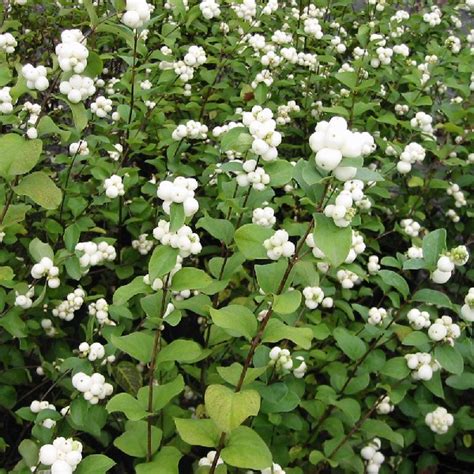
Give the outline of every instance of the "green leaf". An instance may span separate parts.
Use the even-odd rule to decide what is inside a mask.
[[[260,395],[254,390],[244,390],[236,393],[232,390],[222,385],[210,385],[205,392],[205,404],[206,410],[209,416],[215,423],[218,429],[227,433],[231,431],[242,424],[248,417],[257,415],[260,408]]]
[[[217,309],[210,308],[210,314],[214,323],[218,326],[224,329],[232,336],[243,336],[250,340],[255,335],[257,328],[257,320],[254,314],[247,307],[240,305],[230,305],[223,308],[217,310]]]
[[[441,292],[436,290],[427,289],[423,289],[416,292],[411,299],[414,301],[426,303],[431,305],[435,305],[439,307],[452,308],[452,304],[449,297],[445,294]]]
[[[432,269],[436,268],[436,264],[440,255],[446,248],[446,229],[438,229],[433,231],[426,235],[423,239],[422,245],[423,249],[423,257],[428,269]]]
[[[17,134],[11,133],[0,137],[0,176],[5,177],[26,174],[38,163],[42,150],[42,141],[38,139],[32,140],[27,140]]]
[[[217,239],[227,244],[231,243],[234,235],[234,228],[233,224],[229,221],[224,219],[217,219],[207,216],[199,219],[196,225],[197,228],[201,228],[205,229],[208,233]]]
[[[416,91],[410,91],[412,92],[408,92],[402,93],[402,95],[407,101],[409,105],[416,106],[431,106],[432,104],[432,99],[428,96],[420,96],[420,93]]]
[[[87,66],[83,73],[85,75],[94,79],[102,74],[103,68],[103,62],[99,55],[93,51],[89,51],[89,55],[87,59]]]
[[[88,122],[87,112],[85,108],[84,103],[81,102],[76,104],[70,103],[68,102],[70,108],[72,113],[73,117],[74,124],[78,132],[80,132],[87,126]]]
[[[277,382],[266,386],[260,387],[259,391],[262,397],[262,411],[265,413],[288,413],[293,412],[300,403],[301,399],[298,395],[285,384],[281,382]]]
[[[281,259],[276,262],[268,264],[262,265],[255,265],[254,267],[258,283],[261,289],[266,293],[276,293],[280,283],[283,277],[288,265],[286,261]]]
[[[190,290],[207,288],[212,282],[212,278],[204,271],[197,268],[187,267],[181,269],[174,275],[172,280],[171,289],[175,291],[180,291],[188,289]]]
[[[406,298],[408,297],[410,290],[408,285],[405,279],[400,275],[390,270],[380,270],[378,273],[384,283],[395,288]]]
[[[290,314],[296,311],[300,305],[302,296],[300,291],[296,290],[291,290],[282,294],[274,295],[273,304],[273,308],[276,313],[283,314]]]
[[[391,125],[396,125],[398,124],[398,120],[395,115],[391,112],[386,112],[379,116],[376,120],[381,123],[385,123]]]
[[[340,348],[347,356],[353,360],[356,360],[362,357],[366,351],[366,344],[359,337],[352,334],[347,330],[341,327],[339,327],[334,330],[333,335],[337,343]]]
[[[397,380],[400,380],[408,376],[410,372],[410,370],[407,365],[406,359],[403,357],[396,357],[388,360],[383,367],[380,372],[384,375],[391,377]]]
[[[129,361],[122,361],[113,367],[113,372],[115,381],[119,384],[121,388],[125,390],[135,396],[138,392],[140,388],[143,384],[143,377],[141,372],[140,372],[135,364]]]
[[[264,259],[268,259],[267,254],[263,244],[264,241],[272,236],[274,232],[272,229],[267,228],[254,224],[246,224],[236,230],[234,237],[237,246],[241,253],[245,256],[247,260]]]
[[[357,400],[350,398],[346,398],[339,400],[335,400],[334,405],[342,411],[346,416],[350,418],[351,422],[355,424],[359,419],[361,415],[361,409],[360,404]]]
[[[221,456],[225,463],[239,468],[248,469],[258,469],[262,470],[271,467],[272,463],[272,455],[266,444],[260,436],[253,430],[246,426],[240,426],[232,431],[226,444],[226,447],[221,451]]]
[[[404,446],[404,440],[403,436],[399,433],[394,432],[390,426],[385,422],[378,420],[372,419],[368,419],[362,426],[362,430],[368,438],[376,437],[377,436],[388,440],[402,447]]]
[[[147,416],[147,412],[139,401],[128,393],[119,393],[109,400],[106,406],[107,411],[111,413],[119,411],[124,413],[128,420],[136,421],[139,420]]]
[[[172,446],[163,446],[160,450],[153,458],[153,462],[135,465],[136,474],[179,474],[179,463],[182,456],[181,452],[176,448]]]
[[[76,244],[79,242],[81,231],[79,226],[75,223],[68,226],[65,230],[63,235],[63,239],[65,246],[69,251],[73,252]]]
[[[177,232],[184,224],[186,217],[184,211],[184,207],[182,203],[172,203],[170,207],[170,232]]]
[[[310,452],[309,459],[310,463],[314,465],[318,465],[319,464],[327,458],[325,456],[321,451],[313,450]]]
[[[222,151],[234,151],[238,152],[243,153],[247,152],[250,148],[253,142],[252,136],[248,133],[247,128],[243,127],[234,127],[223,135],[221,141],[221,147]]]
[[[350,227],[342,228],[335,225],[333,219],[329,218],[322,214],[315,214],[315,227],[313,233],[315,244],[325,255],[329,263],[336,267],[343,263],[350,251],[352,240],[352,231]]]
[[[91,405],[84,399],[82,397],[74,399],[70,406],[70,416],[67,421],[76,430],[84,431],[91,434],[95,437],[99,437],[101,433],[101,430],[104,426],[107,420],[107,412],[104,407],[97,405]]]
[[[462,355],[453,347],[448,344],[440,344],[435,347],[435,358],[444,369],[451,373],[458,375],[462,374],[464,367],[464,363]]]
[[[0,65],[0,87],[2,87],[8,84],[12,78],[12,74],[5,60],[5,64]]]
[[[185,362],[191,362],[199,358],[203,352],[201,346],[197,343],[191,340],[177,339],[166,346],[161,348],[157,358],[157,364],[168,361]]]
[[[265,163],[265,170],[270,176],[270,183],[273,188],[277,187],[281,187],[285,185],[291,181],[293,177],[294,171],[294,167],[289,161],[281,159]]]
[[[27,196],[45,209],[56,209],[61,204],[62,196],[62,192],[56,185],[51,178],[44,173],[39,171],[30,174],[24,177],[17,186],[13,188],[16,194],[23,196]]]
[[[2,327],[9,333],[14,337],[22,338],[27,336],[27,328],[25,322],[21,318],[19,314],[20,310],[17,308],[13,308],[0,318],[0,327]]]
[[[230,366],[226,367],[217,367],[217,371],[220,376],[228,383],[232,385],[237,386],[238,382],[239,382],[243,367],[241,363],[234,362]],[[243,386],[250,383],[254,381],[267,370],[266,366],[256,368],[250,367],[247,369],[245,377],[243,382]]]
[[[49,259],[54,260],[54,252],[50,245],[43,242],[36,237],[30,241],[29,246],[29,252],[32,257],[34,261],[38,262],[44,257],[51,258]]]
[[[12,268],[8,266],[0,266],[0,281],[8,281],[13,279],[14,277],[14,272]]]
[[[143,420],[138,421],[129,421],[125,424],[126,429],[124,433],[114,440],[113,444],[127,455],[135,457],[145,457],[147,453],[147,422]],[[151,430],[151,436],[152,454],[156,452],[160,444],[162,436],[162,431],[158,428],[152,425]]]
[[[299,346],[306,350],[310,348],[313,335],[313,331],[309,328],[297,327],[289,326],[277,319],[270,319],[264,331],[262,342],[278,342],[286,339],[290,340]]]
[[[143,276],[138,276],[128,284],[120,287],[116,290],[113,296],[113,304],[117,306],[122,306],[133,297],[139,294],[146,293],[150,290],[150,286],[143,282]]]
[[[169,2],[172,7],[173,14],[174,16],[178,16],[181,20],[183,20],[186,14],[186,8],[184,4],[183,0],[170,0],[170,2]]]
[[[153,413],[157,413],[167,405],[171,400],[182,392],[184,388],[184,379],[180,373],[173,381],[156,386],[153,390],[153,396],[152,407]],[[148,406],[148,401],[149,387],[143,387],[139,390],[138,399],[143,406]]]
[[[425,345],[429,343],[429,339],[425,332],[419,331],[414,331],[412,332],[402,339],[402,344],[406,346],[414,346],[418,348]]]
[[[416,270],[426,268],[426,263],[424,259],[420,259],[416,258],[418,259],[412,259],[406,260],[403,264],[403,270]]]
[[[464,372],[460,375],[452,375],[446,379],[446,384],[451,387],[457,390],[471,390],[474,385],[474,373],[468,372]]]
[[[379,172],[371,170],[367,168],[358,168],[357,171],[355,178],[366,182],[372,181],[376,182],[385,180],[384,178]]]
[[[22,457],[25,463],[28,467],[32,467],[38,465],[39,452],[39,448],[37,444],[33,441],[29,439],[25,439],[21,441],[18,447],[18,451]]]
[[[96,13],[93,4],[92,0],[84,0],[83,3],[86,9],[90,19],[90,24],[91,26],[95,26],[97,25],[99,21]]]
[[[110,458],[104,455],[100,454],[94,454],[85,457],[79,464],[77,468],[74,472],[77,474],[103,474],[109,471],[117,463]]]
[[[16,205],[10,205],[4,217],[3,222],[0,226],[0,228],[6,228],[14,224],[21,222],[25,219],[26,212],[32,207],[24,204],[18,204]]]
[[[213,421],[209,419],[186,419],[174,418],[177,430],[181,438],[188,444],[193,445],[209,447],[216,447],[218,443],[220,435],[220,432]]]
[[[175,267],[179,251],[169,246],[157,246],[154,250],[150,259],[148,267],[150,282],[153,282],[156,278],[161,277],[168,273]]]
[[[262,104],[266,101],[268,93],[268,87],[265,83],[261,82],[261,84],[260,82],[255,90],[255,100],[256,100],[258,104]]]
[[[440,371],[435,371],[437,372],[434,372],[431,379],[427,381],[423,381],[423,385],[429,390],[436,396],[440,398],[444,399],[445,395],[444,394],[443,385],[441,380]]]
[[[336,73],[335,78],[340,82],[351,90],[354,90],[356,86],[358,76],[356,72],[351,71]]]
[[[111,341],[114,346],[124,352],[141,362],[147,363],[151,361],[151,357],[154,337],[150,334],[143,332],[135,332],[128,335],[118,337],[112,334]]]
[[[62,129],[54,122],[52,118],[46,115],[41,118],[38,123],[37,130],[40,137],[42,136],[55,134],[60,136],[63,143],[69,140],[71,132]]]

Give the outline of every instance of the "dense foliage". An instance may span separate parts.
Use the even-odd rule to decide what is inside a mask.
[[[474,2],[409,2],[329,0],[202,1],[90,0],[73,1],[3,0],[0,35],[0,261],[0,472],[103,473],[231,473],[296,474],[326,472],[472,472],[474,355],[471,339],[474,316],[474,273],[469,268],[469,248],[473,243],[471,198],[473,151],[474,30],[470,30]]]

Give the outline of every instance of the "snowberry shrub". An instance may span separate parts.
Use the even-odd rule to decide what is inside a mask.
[[[472,250],[473,119],[474,61],[473,1],[418,2],[352,1],[152,0],[3,0],[0,21],[0,472],[102,473],[222,473],[305,474],[328,472],[433,472],[472,472],[474,362],[471,339],[474,316],[474,273],[469,269]]]

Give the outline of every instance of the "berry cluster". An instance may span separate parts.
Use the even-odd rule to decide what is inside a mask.
[[[470,322],[474,322],[474,289],[472,286],[465,297],[463,306],[461,308],[461,316],[465,321]]]
[[[178,125],[172,133],[172,138],[177,141],[182,140],[185,138],[196,139],[207,139],[208,127],[198,121],[190,120],[183,124]]]
[[[22,76],[26,79],[28,88],[33,90],[44,91],[49,87],[49,82],[47,78],[47,71],[45,67],[40,65],[40,66],[35,67],[31,64],[27,64],[22,67]]]
[[[411,376],[415,380],[420,380],[427,381],[432,379],[433,373],[439,370],[440,366],[438,362],[428,353],[417,352],[419,353],[405,355],[405,360],[406,358],[408,368],[412,370]]]
[[[79,372],[72,377],[72,383],[73,387],[82,393],[85,400],[94,405],[104,398],[108,397],[113,393],[113,389],[112,385],[106,382],[104,376],[99,373],[93,373],[92,376],[86,375],[85,373]]]
[[[406,174],[410,172],[414,164],[418,162],[422,162],[425,158],[426,153],[424,148],[417,143],[413,142],[406,146],[400,156],[400,160],[397,164],[397,170],[402,174]]]
[[[39,462],[45,466],[50,466],[51,474],[72,474],[82,459],[82,444],[78,441],[76,441],[71,438],[57,437],[52,444],[46,444],[41,447],[39,451]]]
[[[171,205],[174,203],[183,205],[184,213],[188,217],[193,215],[199,210],[199,203],[194,197],[198,184],[194,178],[187,178],[178,176],[172,181],[167,180],[160,182],[157,191],[157,197],[163,200],[163,209],[165,213],[169,215],[171,211]]]
[[[370,443],[361,450],[361,456],[366,462],[366,474],[377,474],[379,471],[385,459],[384,455],[380,452],[381,446],[381,442],[379,438],[374,438]]]
[[[276,223],[276,219],[273,208],[267,206],[263,208],[257,208],[253,210],[252,217],[252,222],[263,227],[271,227]]]
[[[407,314],[407,318],[411,327],[416,330],[421,330],[421,329],[430,327],[431,323],[430,318],[430,314],[426,311],[421,311],[416,308],[411,308]]]
[[[35,279],[39,279],[46,276],[47,280],[47,283],[50,288],[58,288],[60,284],[60,281],[58,277],[59,273],[59,268],[53,264],[53,261],[47,257],[43,257],[39,262],[32,266],[31,272],[31,276]]]
[[[104,118],[108,116],[108,115],[112,110],[112,100],[107,98],[103,96],[98,96],[95,101],[90,104],[91,112],[100,118]]]
[[[116,257],[116,252],[113,246],[104,241],[97,243],[90,241],[85,242],[80,242],[75,246],[75,250],[80,253],[79,261],[80,265],[83,269],[87,269],[90,267],[100,265],[106,262],[113,261]]]
[[[90,316],[95,316],[98,322],[101,326],[106,324],[109,325],[113,325],[113,322],[108,318],[109,314],[109,309],[107,301],[103,298],[99,298],[96,302],[91,303],[88,307],[88,312]]]
[[[354,178],[357,170],[355,167],[341,165],[343,158],[354,158],[364,156],[372,153],[375,149],[375,145],[373,137],[367,132],[360,133],[350,131],[345,119],[341,117],[333,117],[329,122],[325,121],[321,121],[316,125],[315,132],[310,136],[309,141],[310,147],[316,154],[316,162],[317,166],[328,172],[333,172],[337,179],[344,181]]]
[[[389,396],[387,395],[378,403],[376,409],[377,413],[383,415],[391,413],[394,409],[394,405],[392,404]]]
[[[368,324],[375,326],[379,326],[383,324],[384,320],[387,318],[388,314],[386,309],[382,308],[373,307],[369,309],[368,314],[368,318],[367,320]]]
[[[454,419],[453,415],[449,413],[444,407],[437,407],[434,411],[426,414],[425,419],[425,423],[434,433],[439,434],[445,434],[454,423]]]
[[[286,257],[290,257],[294,254],[295,250],[295,246],[289,239],[288,233],[284,230],[277,230],[270,238],[265,240],[263,245],[267,251],[267,257],[273,260],[278,260],[281,256]]]
[[[196,255],[201,252],[202,248],[198,234],[194,233],[190,227],[185,225],[180,228],[175,232],[170,231],[170,223],[164,220],[160,220],[157,227],[153,231],[153,237],[163,245],[167,245],[179,249],[181,258],[187,257],[192,254]]]
[[[12,112],[13,111],[13,107],[12,102],[13,100],[10,94],[11,88],[9,87],[4,87],[0,89],[0,113],[4,114],[8,114]]]
[[[62,81],[59,88],[61,93],[67,96],[68,99],[71,103],[76,104],[80,102],[85,100],[91,96],[96,92],[96,88],[93,79],[86,76],[82,76],[77,74],[75,74],[67,80]]]
[[[241,187],[247,187],[251,185],[254,190],[263,191],[268,184],[270,184],[270,177],[265,171],[263,167],[257,166],[257,161],[253,159],[245,161],[242,165],[243,172],[238,172],[236,178],[237,184]]]
[[[319,287],[305,287],[303,290],[303,295],[305,298],[305,303],[306,307],[312,310],[317,308],[322,302],[324,298],[324,291]]]
[[[13,54],[17,45],[17,42],[12,34],[7,32],[7,33],[0,34],[0,49],[4,49],[2,50],[7,54]]]
[[[132,240],[132,247],[137,250],[142,255],[146,255],[150,252],[154,245],[152,240],[147,240],[148,234],[144,233],[145,234],[140,234],[136,240]]]
[[[154,7],[146,2],[146,0],[126,0],[126,11],[123,15],[121,21],[127,26],[134,29],[142,28],[150,19],[150,15],[154,8]]]
[[[445,342],[453,346],[455,341],[461,334],[461,330],[458,324],[454,323],[450,316],[445,315],[435,320],[435,322],[428,328],[428,335],[432,341],[437,342]]]
[[[105,192],[107,197],[111,199],[117,198],[118,196],[122,196],[125,194],[125,190],[124,185],[120,176],[114,174],[111,177],[104,180],[104,186]]]
[[[400,224],[403,230],[408,236],[413,237],[418,237],[419,234],[421,229],[421,225],[417,222],[410,218],[405,219],[401,220]]]
[[[202,0],[199,5],[202,14],[205,19],[210,19],[219,17],[221,12],[219,4],[214,0]]]
[[[354,285],[360,282],[361,281],[358,275],[355,273],[349,270],[345,269],[341,269],[340,271],[339,269],[336,275],[338,280],[341,284],[342,287],[346,289],[350,289],[354,287]]]
[[[73,292],[69,293],[64,301],[63,301],[55,308],[52,311],[53,316],[58,317],[66,321],[70,321],[73,320],[75,311],[78,311],[83,305],[86,294],[82,288],[76,288]]]
[[[291,370],[293,367],[293,361],[291,357],[290,351],[287,349],[283,349],[278,346],[274,346],[270,351],[269,356],[270,360],[268,365],[275,366],[277,371]]]
[[[254,106],[251,111],[242,113],[242,121],[244,125],[248,127],[249,131],[253,138],[252,146],[252,150],[256,155],[261,157],[265,161],[272,161],[277,159],[278,155],[277,147],[282,142],[282,137],[280,133],[276,131],[276,122],[273,118],[273,112],[268,108],[263,108],[260,106]]]
[[[81,31],[77,29],[73,29],[71,30],[64,30],[61,34],[61,38],[62,42],[57,45],[55,51],[58,58],[58,62],[61,69],[66,72],[72,71],[73,73],[79,74],[83,72],[87,66],[87,59],[89,55],[89,51],[85,45],[85,39]]]

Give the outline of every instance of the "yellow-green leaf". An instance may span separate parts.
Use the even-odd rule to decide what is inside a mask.
[[[46,209],[55,209],[60,205],[62,198],[62,192],[55,184],[50,177],[43,172],[34,172],[24,177],[18,185],[14,188],[15,194],[27,196],[37,204]]]
[[[208,415],[212,419],[219,429],[225,432],[229,432],[243,423],[248,417],[257,415],[260,408],[260,395],[254,390],[246,390],[236,393],[232,390],[222,385],[210,385],[206,391],[205,396],[205,404]]]

